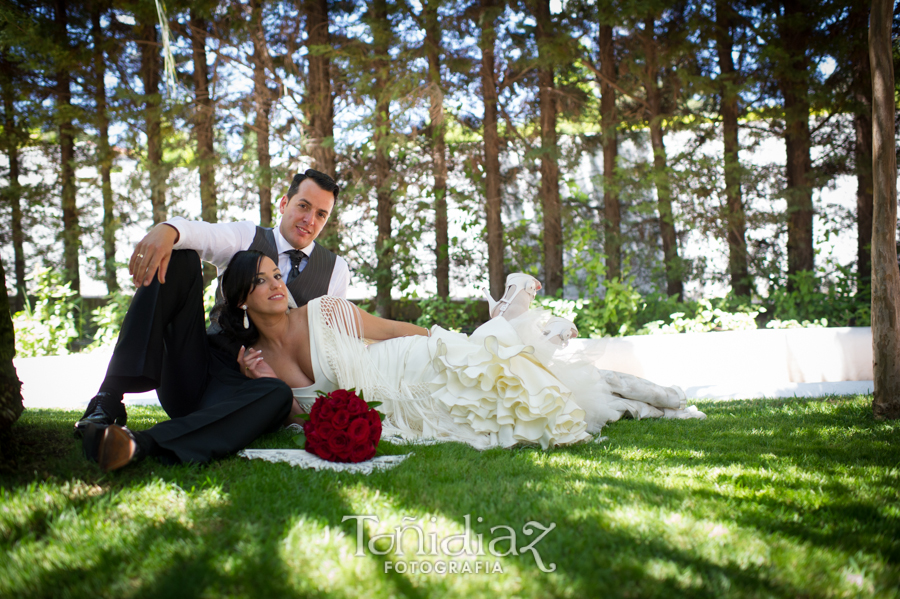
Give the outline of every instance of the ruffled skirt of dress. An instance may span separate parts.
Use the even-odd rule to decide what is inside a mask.
[[[526,444],[539,445],[543,448],[586,441],[606,423],[627,414],[634,417],[663,416],[665,409],[683,408],[684,394],[626,375],[598,370],[585,359],[563,361],[553,357],[558,348],[541,335],[541,326],[550,313],[535,309],[514,320],[492,319],[469,336],[434,327],[431,337],[403,337],[364,346],[351,329],[328,315],[344,307],[328,297],[320,313],[318,302],[310,302],[310,331],[315,337],[319,363],[340,387],[362,389],[366,400],[383,402],[379,409],[386,415],[383,434],[406,438],[460,441],[481,449]]]

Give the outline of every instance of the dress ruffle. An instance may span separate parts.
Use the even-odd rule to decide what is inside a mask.
[[[345,301],[325,296],[309,303],[310,347],[315,374],[315,384],[295,391],[295,396],[311,404],[316,389],[327,393],[337,388],[354,388],[364,392],[366,400],[382,402],[378,409],[386,416],[383,426],[384,436],[463,442],[480,449],[528,444],[550,447],[587,441],[607,423],[623,417],[704,417],[699,411],[684,410],[684,394],[675,388],[666,388],[626,374],[597,370],[586,355],[563,359],[556,357],[559,348],[542,335],[543,323],[551,314],[542,310],[532,310],[511,321],[497,317],[481,326],[470,337],[434,326],[431,337],[403,337],[366,345],[359,336],[355,308]]]
[[[481,327],[469,338],[437,328],[433,329],[436,346],[432,363],[437,375],[431,382],[432,396],[444,405],[457,423],[467,425],[476,433],[490,436],[491,444],[507,447],[517,444],[537,444],[545,449],[555,445],[576,443],[590,438],[586,431],[585,412],[567,398],[571,392],[534,357],[534,347],[523,344],[506,320],[494,319]]]

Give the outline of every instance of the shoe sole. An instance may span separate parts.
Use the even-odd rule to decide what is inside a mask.
[[[137,451],[137,443],[119,426],[110,426],[104,430],[98,453],[98,464],[105,473],[122,468],[131,462]]]

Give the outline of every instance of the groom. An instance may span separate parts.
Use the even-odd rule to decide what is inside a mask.
[[[286,275],[287,286],[298,307],[324,294],[346,297],[350,277],[346,261],[314,242],[329,218],[340,189],[330,176],[311,169],[295,176],[288,191],[278,204],[282,219],[277,229],[262,228],[250,222],[215,224],[177,219],[155,226],[137,245],[128,266],[137,289],[125,319],[103,383],[75,428],[76,437],[85,435],[84,446],[88,457],[95,457],[100,444],[107,442],[107,426],[125,424],[127,417],[122,394],[156,389],[161,404],[171,419],[139,433],[114,427],[126,464],[144,453],[178,461],[204,462],[237,451],[265,432],[275,429],[290,412],[293,400],[288,386],[276,379],[249,379],[238,370],[235,347],[220,335],[206,334],[201,259],[216,265],[221,276],[232,256],[240,250],[255,249],[269,256]]]

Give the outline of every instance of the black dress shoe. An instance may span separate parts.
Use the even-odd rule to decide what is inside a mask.
[[[108,472],[119,469],[129,464],[143,459],[144,454],[134,434],[127,428],[113,424],[102,430],[102,435],[97,448],[97,461],[100,467],[104,472]]]
[[[117,400],[107,393],[98,393],[90,402],[85,413],[80,420],[75,423],[74,428],[74,433],[76,438],[81,438],[84,434],[88,425],[92,424],[104,427],[114,424],[121,426],[125,426],[127,419],[127,414],[124,406],[121,402],[121,399]]]

